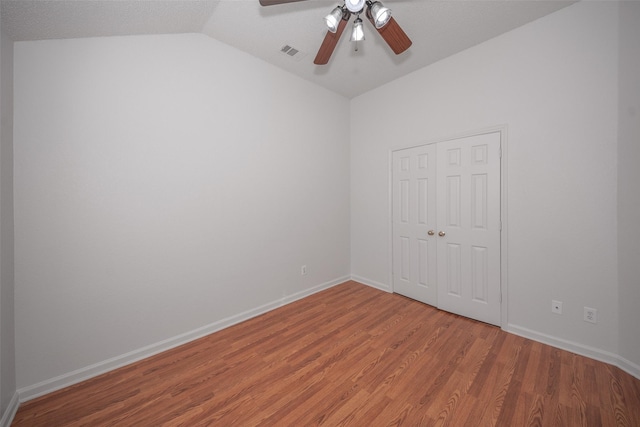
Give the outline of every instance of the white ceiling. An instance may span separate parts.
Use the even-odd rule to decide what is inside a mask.
[[[326,32],[322,18],[343,0],[310,0],[267,7],[261,7],[258,0],[0,0],[3,31],[16,41],[126,35],[201,32],[347,97],[351,98],[432,63],[565,7],[575,1],[513,0],[488,1],[482,0],[384,0],[385,5],[392,9],[394,17],[414,43],[407,51],[397,57],[365,19],[365,41],[360,44],[357,52],[349,41],[350,25],[343,35],[327,66],[315,66],[313,60]],[[303,52],[293,58],[279,51],[286,44]]]

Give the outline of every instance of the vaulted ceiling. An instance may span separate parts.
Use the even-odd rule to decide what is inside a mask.
[[[385,0],[384,4],[392,9],[394,18],[413,41],[413,45],[404,53],[396,56],[365,18],[365,41],[358,44],[357,52],[349,40],[350,24],[340,40],[328,65],[320,66],[312,64],[314,57],[327,31],[322,18],[343,0],[310,0],[265,7],[261,7],[258,0],[0,0],[3,32],[17,41],[149,34],[182,33],[203,33],[310,81],[350,98],[379,86],[567,6],[574,1],[514,0],[486,1],[480,0]],[[284,45],[300,51],[291,57],[281,51]]]

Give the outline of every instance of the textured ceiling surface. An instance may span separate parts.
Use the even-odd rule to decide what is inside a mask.
[[[365,19],[365,41],[358,44],[358,51],[349,39],[350,23],[338,44],[328,65],[315,66],[313,60],[326,32],[323,17],[340,2],[336,0],[310,0],[266,7],[262,7],[257,0],[0,0],[3,32],[16,41],[149,34],[201,32],[335,92],[351,98],[423,67],[565,7],[574,1],[516,0],[485,1],[480,0],[385,0],[385,5],[392,9],[394,18],[413,41],[411,48],[400,55],[395,55],[373,27]],[[280,52],[286,44],[301,52],[293,57]]]

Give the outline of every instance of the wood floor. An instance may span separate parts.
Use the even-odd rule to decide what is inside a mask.
[[[348,282],[162,354],[21,405],[12,425],[45,426],[109,425],[122,426],[203,426],[304,426],[308,425],[351,426],[640,426],[640,381],[615,367],[510,334],[492,326],[441,311],[403,297],[382,292],[354,282]]]

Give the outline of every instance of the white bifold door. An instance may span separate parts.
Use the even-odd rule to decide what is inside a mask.
[[[500,133],[496,132],[457,139],[393,152],[392,188],[393,287],[395,292],[451,312],[499,326],[501,315],[500,251],[501,231],[500,208]]]

